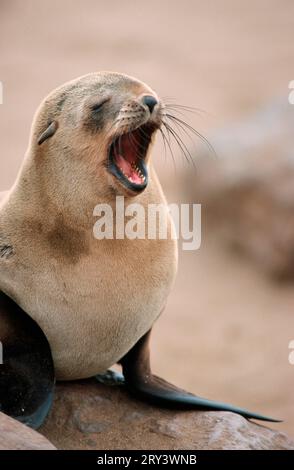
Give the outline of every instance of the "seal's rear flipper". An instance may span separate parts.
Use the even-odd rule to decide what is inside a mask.
[[[123,372],[127,388],[134,394],[151,403],[171,408],[224,411],[228,411],[237,413],[249,419],[255,419],[273,422],[281,422],[277,420],[231,405],[202,398],[184,391],[153,375],[150,366],[149,340],[151,331],[142,338],[120,362],[123,368]]]
[[[45,335],[36,323],[13,301],[2,292],[0,292],[0,389],[0,411],[14,418],[35,429],[41,426],[49,411],[52,403],[55,379],[53,362],[49,345]]]

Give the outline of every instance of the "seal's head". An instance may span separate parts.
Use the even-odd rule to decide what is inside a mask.
[[[42,104],[36,116],[31,140],[31,144],[40,158],[44,152],[44,159],[48,160],[47,169],[52,177],[68,184],[74,189],[78,183],[95,188],[96,195],[117,194],[135,196],[143,191],[148,185],[148,170],[150,162],[150,149],[155,132],[161,127],[163,105],[154,91],[145,84],[129,76],[111,72],[101,72],[87,75],[63,85],[48,96]]]

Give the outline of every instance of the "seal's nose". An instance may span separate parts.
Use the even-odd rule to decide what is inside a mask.
[[[147,95],[143,97],[143,104],[147,106],[151,114],[152,114],[153,111],[155,106],[158,104],[158,101],[152,96]]]

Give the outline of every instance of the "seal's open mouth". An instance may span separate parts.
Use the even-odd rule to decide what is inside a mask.
[[[112,142],[109,153],[109,161],[108,170],[127,188],[135,192],[139,192],[145,189],[148,183],[148,173],[145,159],[154,131],[156,130],[154,126],[144,125],[135,130],[121,135]]]

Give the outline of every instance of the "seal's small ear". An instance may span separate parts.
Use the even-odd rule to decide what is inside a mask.
[[[56,121],[54,121],[50,123],[50,124],[47,128],[40,136],[38,140],[38,145],[40,145],[49,138],[53,136],[57,130],[58,128],[58,122]]]

